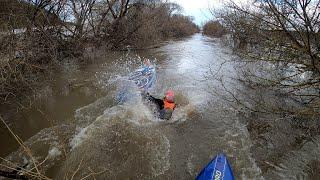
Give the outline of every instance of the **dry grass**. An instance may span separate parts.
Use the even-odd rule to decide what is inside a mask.
[[[32,164],[27,166],[29,167],[28,168],[22,167],[13,162],[10,161],[4,158],[0,157],[1,162],[0,165],[3,169],[3,172],[7,172],[9,173],[15,171],[17,171],[17,177],[31,179],[36,179],[47,180],[52,179],[46,176],[44,170],[40,168],[43,167],[48,161],[48,157],[47,157],[43,160],[40,162],[37,161],[33,154],[31,149],[27,146],[24,143],[18,135],[13,132],[13,131],[0,115],[0,118],[1,121],[20,146],[25,154],[29,157],[30,161]],[[82,159],[75,170],[71,170],[71,171],[66,173],[64,179],[69,180],[77,179],[80,177],[76,175],[79,174],[85,167],[85,163]],[[96,174],[97,175],[102,174],[108,170],[105,169],[98,172],[93,171],[90,167],[86,167],[89,173],[86,174],[81,177],[82,180],[87,179],[95,179]],[[66,158],[68,154],[66,144],[63,143],[61,146],[64,150],[64,158]],[[57,135],[60,132],[56,131]],[[71,176],[67,175],[71,173]],[[17,168],[19,168],[18,172]],[[39,112],[43,113],[42,111]],[[61,141],[58,142],[61,143]]]
[[[0,119],[7,129],[9,131],[16,141],[22,148],[25,153],[30,159],[33,166],[33,167],[29,169],[21,168],[21,170],[20,172],[28,177],[32,178],[41,179],[46,179],[46,180],[50,179],[41,172],[39,168],[44,162],[45,164],[46,159],[42,162],[38,162],[33,155],[31,149],[24,144],[24,143],[19,136],[12,131],[12,130],[0,115]],[[10,164],[8,165],[1,163],[0,166],[4,167],[11,170],[16,170],[17,167],[16,167],[14,163],[9,161],[2,158],[1,159]]]

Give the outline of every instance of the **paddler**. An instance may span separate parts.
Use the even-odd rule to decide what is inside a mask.
[[[174,97],[174,93],[172,90],[168,90],[165,94],[165,96],[163,99],[159,99],[152,96],[148,93],[147,92],[147,96],[148,100],[149,100],[157,105],[157,109],[159,110],[159,117],[160,119],[164,119],[169,120],[171,117],[176,105],[175,106]]]

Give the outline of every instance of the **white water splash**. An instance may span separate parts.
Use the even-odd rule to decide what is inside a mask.
[[[81,144],[87,136],[86,133],[88,127],[87,127],[80,129],[78,133],[71,139],[69,144],[72,150]]]
[[[51,158],[55,158],[61,155],[62,153],[57,147],[53,147],[49,150],[48,155],[48,157]]]

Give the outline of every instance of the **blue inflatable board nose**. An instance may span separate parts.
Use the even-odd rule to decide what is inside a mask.
[[[145,67],[138,69],[129,75],[129,76],[128,80],[133,81],[138,88],[141,92],[148,92],[149,89],[154,85],[156,78],[156,72],[155,67],[145,66]],[[134,96],[134,92],[132,92],[132,88],[127,84],[125,84],[117,93],[116,97],[115,98],[117,103],[121,104],[129,100],[130,100],[131,97]]]
[[[196,178],[196,180],[234,180],[234,178],[232,170],[230,165],[227,160],[227,157],[223,154],[219,154],[204,168]]]

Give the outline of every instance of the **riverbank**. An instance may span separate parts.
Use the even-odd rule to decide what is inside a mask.
[[[215,92],[222,100],[227,102],[238,113],[237,115],[241,123],[245,124],[252,143],[250,147],[250,151],[261,171],[261,175],[267,179],[313,179],[318,176],[319,162],[318,153],[320,153],[318,137],[320,134],[320,118],[314,115],[320,112],[316,108],[309,110],[308,101],[302,97],[301,100],[291,96],[287,91],[291,90],[289,83],[282,81],[283,85],[287,83],[287,89],[281,89],[277,86],[273,87],[271,84],[277,82],[277,78],[285,76],[289,73],[294,74],[295,70],[294,66],[287,66],[277,69],[277,67],[282,67],[281,64],[264,63],[249,59],[244,54],[255,47],[248,46],[248,49],[237,49],[237,44],[231,40],[231,36],[227,35],[220,39],[223,45],[232,49],[234,54],[238,55],[229,61],[225,60],[220,67],[228,66],[228,64],[232,64],[234,68],[233,76],[229,79],[224,77],[213,71],[209,77],[222,85],[220,92]],[[290,82],[302,82],[307,76],[292,75],[297,78]],[[314,92],[314,88],[310,88],[310,92]],[[215,91],[219,90],[218,87]],[[300,92],[305,93],[306,91]]]
[[[180,6],[174,3],[162,2],[145,2],[147,3],[125,1],[118,4],[118,2],[100,1],[102,2],[90,1],[76,3],[75,1],[61,2],[28,1],[6,0],[1,8],[3,12],[0,16],[1,25],[0,30],[0,71],[1,75],[0,84],[0,98],[3,102],[12,97],[18,97],[23,94],[25,90],[32,91],[40,84],[46,80],[47,75],[53,69],[58,69],[65,64],[65,61],[77,61],[84,64],[95,51],[117,50],[144,49],[172,38],[187,37],[199,31],[199,27],[193,23],[191,18],[182,14],[179,10]]]

